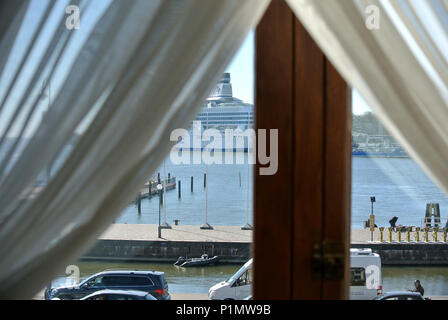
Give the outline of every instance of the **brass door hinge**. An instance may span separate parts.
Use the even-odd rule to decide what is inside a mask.
[[[317,242],[313,244],[312,265],[312,275],[314,279],[338,280],[342,280],[344,277],[344,268],[345,254],[344,245],[341,243],[325,241],[323,242]]]

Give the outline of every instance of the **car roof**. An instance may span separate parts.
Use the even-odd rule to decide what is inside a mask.
[[[90,296],[104,294],[119,294],[126,295],[139,296],[144,297],[149,294],[148,292],[136,290],[120,290],[108,289],[104,289],[95,292],[88,296]]]
[[[399,295],[403,295],[412,296],[416,295],[420,296],[421,294],[418,292],[402,291],[393,291],[385,293],[384,292],[383,296],[388,296]]]
[[[162,272],[151,270],[106,270],[95,274],[95,276],[102,275],[124,275],[122,274],[131,275],[158,275],[156,276],[164,275],[164,272]]]

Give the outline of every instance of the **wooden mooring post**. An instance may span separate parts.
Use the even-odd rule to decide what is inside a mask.
[[[141,193],[140,191],[137,197],[137,201],[138,213],[140,216],[141,212]]]
[[[178,180],[178,199],[181,199],[181,180]]]

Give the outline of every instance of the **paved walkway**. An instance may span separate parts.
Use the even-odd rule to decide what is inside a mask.
[[[208,300],[208,294],[204,293],[170,293],[172,300]]]
[[[169,241],[205,241],[209,242],[213,241],[218,242],[252,242],[252,230],[241,230],[241,226],[214,226],[214,230],[202,230],[199,226],[185,225],[172,226],[172,229],[162,229],[162,239],[158,239],[157,225],[149,224],[112,224],[108,230],[99,239],[124,240]],[[369,243],[371,239],[371,232],[367,229],[351,229],[351,244],[362,244]],[[373,241],[378,242],[380,238],[378,228],[373,233]],[[443,232],[438,232],[437,239],[439,243],[443,243]],[[383,241],[388,242],[388,230],[383,231]],[[401,241],[406,243],[406,232],[401,232]],[[396,242],[398,238],[397,232],[392,232],[392,240]],[[424,242],[424,234],[421,230],[419,233],[419,241]],[[429,239],[429,243],[433,242],[433,233],[429,231],[428,235]],[[410,232],[410,241],[415,241],[415,232]]]
[[[99,239],[122,240],[171,241],[205,241],[209,242],[213,241],[218,242],[252,242],[252,231],[248,230],[241,230],[241,226],[214,226],[214,230],[203,230],[198,226],[184,225],[172,226],[172,229],[162,229],[162,239],[158,239],[158,225],[146,224],[112,224],[108,230],[101,235]]]

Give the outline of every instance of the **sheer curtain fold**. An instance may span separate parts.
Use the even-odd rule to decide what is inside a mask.
[[[336,68],[349,84],[360,93],[378,117],[409,153],[444,190],[448,192],[448,125],[448,76],[447,72],[448,50],[446,50],[447,38],[448,9],[446,0],[421,1],[417,0],[400,0],[394,1],[364,0],[325,1],[303,0],[286,0],[296,15]],[[379,22],[379,28],[373,28],[366,22],[369,17]],[[370,8],[377,9],[378,16],[373,17]]]
[[[167,154],[174,142],[169,141],[170,132],[176,128],[187,128],[215,83],[251,28],[255,26],[268,4],[269,0],[185,1],[166,0],[144,1],[112,1],[86,38],[47,113],[9,172],[3,172],[0,199],[0,256],[0,298],[29,298],[44,286],[54,273],[77,259],[129,202]],[[73,148],[55,174],[35,197],[23,199],[24,191],[29,190],[41,172],[74,139]]]
[[[19,29],[21,25],[25,15],[27,9],[29,5],[29,0],[22,1],[2,1],[0,4],[0,75],[3,71],[3,69]]]

